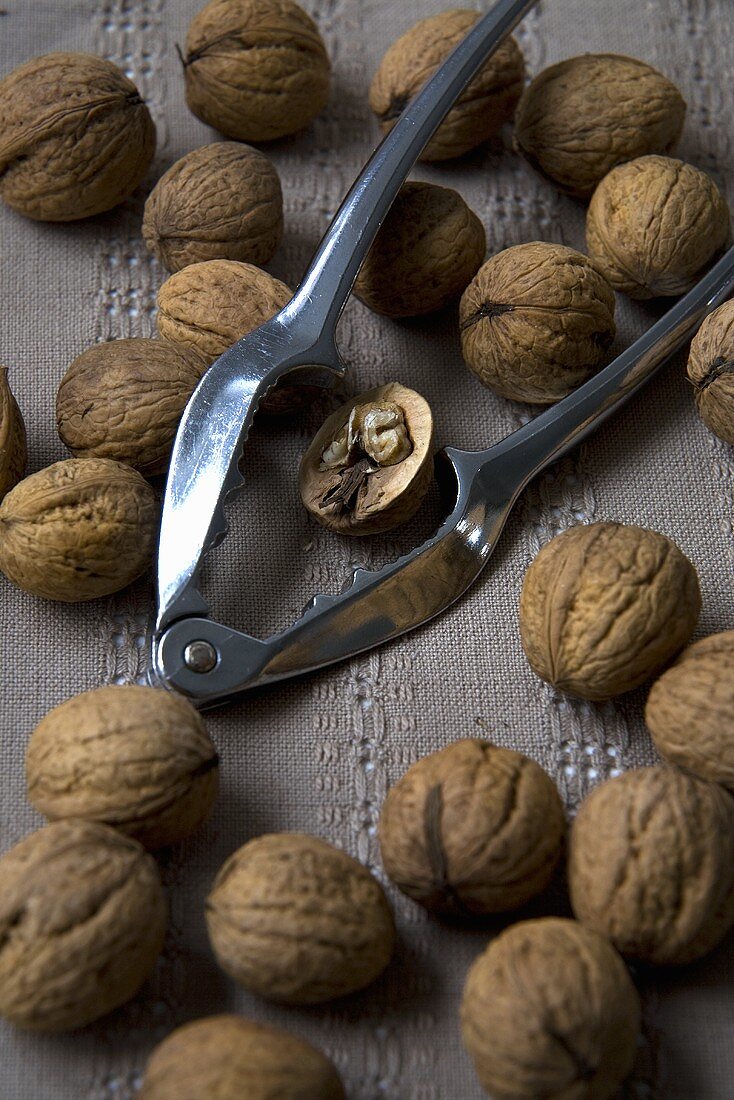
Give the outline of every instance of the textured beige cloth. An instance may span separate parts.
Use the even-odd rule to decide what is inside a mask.
[[[0,1028],[0,1100],[130,1100],[150,1047],[179,1022],[213,1011],[236,1010],[298,1030],[333,1056],[354,1100],[476,1100],[482,1095],[459,1039],[457,1008],[466,969],[492,931],[446,928],[392,892],[401,934],[396,960],[376,987],[341,1004],[305,1011],[273,1008],[238,991],[212,963],[204,927],[203,901],[217,867],[244,840],[268,830],[301,829],[335,841],[381,873],[375,833],[383,793],[414,759],[461,736],[480,734],[532,755],[556,778],[570,808],[597,782],[624,768],[655,759],[641,719],[643,692],[598,707],[562,697],[534,678],[522,656],[517,627],[517,600],[523,573],[541,544],[569,525],[610,518],[651,526],[674,538],[699,568],[704,595],[700,634],[734,627],[732,596],[734,455],[699,424],[680,362],[666,370],[629,408],[526,492],[484,577],[464,601],[428,628],[338,668],[242,701],[208,716],[222,756],[223,792],[210,825],[160,861],[171,900],[170,933],[155,977],[132,1004],[76,1036],[41,1037]],[[32,470],[65,456],[54,429],[55,387],[71,359],[95,340],[153,333],[156,287],[164,276],[139,239],[143,194],[111,214],[77,225],[41,225],[0,210],[0,352],[27,420]],[[206,570],[215,613],[261,634],[287,624],[315,590],[336,590],[352,566],[383,561],[431,527],[428,514],[406,532],[379,543],[339,540],[313,525],[298,504],[294,476],[297,459],[319,418],[315,411],[299,428],[260,428],[247,452],[248,492],[231,510],[233,534]],[[75,692],[101,683],[134,679],[144,671],[151,590],[147,581],[113,599],[74,608],[25,597],[0,578],[3,774],[0,843],[4,851],[41,822],[24,800],[23,751],[29,732],[48,708]],[[734,43],[729,0],[544,0],[517,33],[532,73],[558,59],[583,51],[619,51],[651,61],[681,85],[690,107],[681,153],[725,183],[734,181],[732,142]],[[287,235],[271,271],[295,286],[334,209],[374,144],[377,131],[366,104],[368,83],[387,44],[418,18],[443,9],[443,0],[309,0],[334,60],[332,104],[308,131],[269,149],[283,178]],[[181,155],[215,136],[187,112],[176,52],[199,0],[1,0],[0,74],[33,55],[59,49],[97,52],[117,62],[136,80],[155,117],[160,137],[155,176]],[[707,960],[679,972],[640,976],[645,996],[645,1037],[628,1099],[732,1100],[734,948],[731,939]],[[485,391],[460,361],[455,312],[418,322],[390,323],[351,301],[342,322],[341,345],[352,368],[352,391],[395,378],[420,390],[433,405],[441,443],[485,447],[521,422],[528,412]],[[451,166],[417,169],[417,177],[458,187],[485,222],[490,252],[527,240],[545,239],[583,247],[583,208],[557,193],[498,143]],[[654,312],[619,301],[620,344],[642,330]]]

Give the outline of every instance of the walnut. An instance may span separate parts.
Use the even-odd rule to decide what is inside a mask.
[[[322,524],[343,534],[362,535],[390,530],[409,520],[419,508],[433,478],[433,422],[429,406],[419,394],[397,383],[391,383],[352,398],[327,418],[300,461],[299,490],[305,507]]]
[[[654,683],[647,699],[645,719],[656,747],[666,760],[682,767],[701,778],[722,784],[734,791],[734,630],[706,637],[684,650],[675,664]]]
[[[196,116],[228,137],[243,141],[269,141],[295,132],[306,126],[325,106],[329,97],[330,65],[325,46],[314,22],[302,8],[291,0],[211,0],[194,18],[188,29],[183,60],[187,104]]]
[[[585,799],[570,833],[569,885],[574,915],[613,942],[622,955],[660,965],[687,963],[704,955],[720,941],[734,921],[734,800],[726,790],[688,775],[678,769],[659,766],[632,770],[604,783]]]
[[[166,923],[166,906],[156,862],[133,840],[104,825],[80,821],[55,822],[28,836],[0,858],[0,1015],[23,1028],[36,1031],[58,1031],[81,1027],[111,1011],[134,996],[153,968],[163,942]]]
[[[68,221],[84,218],[111,209],[133,192],[144,179],[155,152],[155,128],[147,108],[134,84],[111,62],[95,56],[72,53],[51,53],[26,62],[0,81],[0,116],[4,122],[0,139],[0,194],[6,203],[25,216],[43,221]]]
[[[390,960],[394,943],[394,920],[383,890],[366,868],[342,851],[315,837],[283,833],[260,836],[237,850],[220,869],[206,904],[207,927],[214,952],[222,968],[246,989],[271,1000],[292,1004],[320,1003],[358,991],[376,979]]]
[[[379,838],[383,862],[389,877],[405,894],[434,911],[467,915],[494,913],[518,908],[548,886],[561,853],[565,822],[563,807],[554,783],[534,761],[516,752],[474,739],[456,742],[417,761],[387,794],[380,817]]]
[[[514,134],[515,148],[540,172],[565,191],[580,198],[588,198],[605,175],[618,164],[646,154],[670,152],[680,138],[687,106],[676,86],[650,65],[633,58],[611,54],[587,54],[554,64],[536,76],[524,93],[517,110]]]
[[[146,202],[143,224],[143,235],[148,248],[169,271],[174,272],[192,263],[221,258],[265,264],[272,258],[283,236],[283,207],[280,181],[274,165],[264,154],[249,146],[235,142],[219,142],[194,150],[176,162],[159,180]]]
[[[74,818],[102,822],[117,828],[150,849],[171,845],[190,835],[209,815],[218,789],[218,756],[198,713],[187,700],[172,693],[138,685],[100,687],[77,695],[51,710],[36,727],[26,749],[26,772],[29,802],[48,819]]]
[[[130,338],[93,345],[74,360],[61,381],[56,397],[56,417],[59,436],[76,457],[98,457],[119,460],[148,476],[165,472],[180,419],[191,394],[207,367],[206,360],[194,349],[145,338]]]
[[[8,383],[7,368],[0,366],[0,499],[19,482],[23,475],[27,461],[26,431],[22,414]]]
[[[636,299],[679,295],[691,289],[724,247],[729,236],[730,222],[726,201],[710,177],[703,172],[681,161],[660,156],[646,156],[619,166],[606,176],[595,191],[587,214],[586,236],[589,253],[614,288]]]
[[[609,1100],[632,1069],[640,1027],[640,1000],[622,959],[602,937],[572,920],[548,918],[521,922],[503,931],[473,964],[466,981],[461,1008],[462,1036],[482,1086],[497,1100],[537,1100],[542,1097],[564,1100]]]
[[[687,367],[687,374],[695,389],[695,401],[701,418],[710,430],[727,443],[734,444],[734,302],[728,301],[712,312],[704,321],[691,344]]]
[[[425,314],[441,309],[460,296],[477,271],[484,258],[486,241],[483,225],[456,191],[426,183],[410,182],[403,186],[384,222],[367,256],[354,286],[354,294],[372,310],[390,317],[407,317]]]
[[[691,637],[700,611],[700,594],[696,570],[675,544],[662,534],[636,526],[605,522],[571,528],[545,544],[525,574],[520,603],[520,631],[523,648],[534,672],[560,690],[599,702],[631,690],[657,674]]]
[[[462,349],[465,361],[483,383],[504,397],[548,405],[565,396],[606,363],[615,332],[615,294],[594,263],[580,253],[566,246],[537,242],[510,247],[491,258],[481,268],[461,299],[460,316]]]
[[[97,457],[60,461],[24,479],[9,492],[0,505],[0,570],[18,587],[37,596],[68,602],[86,601],[118,591],[140,576],[151,563],[157,536],[158,507],[155,493],[139,473],[121,463]]]
[[[426,161],[438,161],[459,157],[494,136],[512,117],[523,88],[524,76],[524,59],[517,43],[511,36],[492,55],[460,96],[427,146],[420,159]],[[393,43],[384,56],[370,87],[369,102],[383,133],[389,132],[404,109],[479,19],[477,11],[459,9],[446,11],[419,21]]]
[[[289,1032],[233,1015],[218,1015],[188,1023],[178,1028],[156,1047],[147,1064],[138,1100],[184,1100],[188,1097],[200,1100],[324,1100],[345,1100],[345,1093],[340,1077],[331,1062],[317,1049]]]

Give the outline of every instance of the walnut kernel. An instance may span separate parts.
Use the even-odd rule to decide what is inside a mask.
[[[730,301],[723,304],[706,318],[692,341],[687,366],[687,374],[695,389],[695,399],[699,414],[709,429],[727,443],[734,444],[734,302]]]
[[[22,479],[27,461],[27,450],[25,425],[21,412],[9,385],[7,368],[0,366],[0,499]]]

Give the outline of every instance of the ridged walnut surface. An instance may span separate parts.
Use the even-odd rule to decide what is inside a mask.
[[[27,460],[27,449],[25,425],[22,414],[9,385],[7,368],[0,366],[0,501],[23,477]]]
[[[517,923],[498,936],[472,966],[467,977],[461,1008],[462,1036],[482,1086],[497,1100],[610,1100],[633,1066],[640,1024],[640,1000],[622,959],[602,937],[571,920],[545,919]]]
[[[524,93],[517,110],[514,134],[515,147],[537,169],[565,191],[582,198],[589,198],[599,182],[615,165],[649,153],[666,153],[672,150],[680,137],[686,112],[686,104],[676,86],[653,67],[634,58],[611,54],[587,54],[554,64],[536,76]]]
[[[660,766],[629,771],[600,785],[584,801],[570,833],[569,884],[573,911],[581,921],[609,939],[626,957],[660,965],[688,963],[702,956],[719,943],[734,921],[734,800],[724,788],[689,776],[679,769]]]
[[[705,424],[724,441],[734,445],[734,301],[725,303],[706,318],[691,344],[687,367],[687,374],[695,389],[695,400],[700,415]]]

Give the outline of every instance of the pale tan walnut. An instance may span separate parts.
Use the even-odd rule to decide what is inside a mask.
[[[462,1037],[483,1088],[496,1100],[610,1100],[633,1067],[642,1014],[639,997],[624,963],[612,946],[597,934],[572,920],[548,918],[521,922],[503,931],[474,963],[467,977],[461,1007]]]
[[[327,104],[330,84],[330,64],[324,43],[313,20],[299,5],[289,0],[211,0],[193,19],[187,33],[183,60],[187,104],[196,116],[228,137],[243,141],[269,141],[295,132],[306,126]]]
[[[174,272],[190,264],[218,258],[244,261],[260,265],[271,259],[281,241],[283,233],[283,207],[281,185],[275,166],[264,154],[247,145],[235,142],[219,142],[194,150],[175,162],[156,184],[145,205],[143,234],[147,247],[169,271]]]
[[[517,109],[514,134],[515,148],[540,172],[565,191],[578,197],[589,198],[602,178],[618,164],[651,153],[669,153],[675,146],[682,131],[686,110],[685,102],[675,85],[653,67],[637,59],[615,54],[586,54],[554,64],[537,75],[525,91]]]
[[[25,425],[21,411],[9,385],[7,368],[0,366],[0,501],[23,477],[27,461],[27,449]]]
[[[391,530],[410,519],[421,505],[433,478],[433,420],[429,406],[421,395],[397,383],[390,383],[353,397],[328,417],[302,457],[299,474],[299,488],[304,507],[323,525],[342,534],[365,535]]]
[[[218,1015],[194,1021],[176,1029],[156,1047],[147,1063],[138,1100],[345,1100],[344,1087],[334,1066],[319,1050],[289,1032],[234,1015]]]
[[[454,743],[417,761],[388,793],[380,814],[379,839],[385,872],[400,890],[429,909],[451,914],[471,915],[501,912],[517,908],[547,888],[561,854],[565,825],[563,806],[554,783],[534,761],[521,754],[474,738]]]
[[[695,389],[695,401],[702,420],[718,437],[730,444],[734,444],[734,301],[728,301],[712,312],[704,321],[691,344],[687,367],[688,377]]]
[[[639,300],[662,296],[676,296],[691,289],[726,245],[730,231],[730,217],[727,202],[712,179],[702,171],[681,161],[661,156],[646,156],[614,168],[600,183],[594,194],[587,213],[586,236],[588,252],[615,289]]]
[[[443,308],[460,296],[476,273],[484,258],[487,239],[482,223],[455,190],[426,183],[408,182],[402,187],[365,260],[354,286],[354,294],[371,309],[389,317],[408,317],[430,313]]]
[[[722,784],[734,791],[734,630],[712,635],[695,643],[684,650],[674,665],[653,684],[646,703],[645,719],[657,749],[666,760],[682,767],[701,778]]]
[[[320,1003],[356,992],[374,981],[388,964],[395,943],[394,919],[382,888],[366,868],[344,852],[315,837],[291,832],[259,836],[236,851],[220,869],[206,904],[206,921],[214,953],[221,967],[244,988],[269,1000],[292,1004]]]
[[[25,216],[42,221],[71,221],[110,210],[134,191],[143,180],[154,156],[156,135],[152,118],[135,85],[110,61],[90,55],[73,53],[52,53],[35,58],[19,67],[0,81],[0,194],[6,203]]]
[[[152,971],[163,942],[166,924],[166,905],[157,865],[139,844],[106,825],[70,820],[51,824],[28,836],[0,858],[0,1015],[22,1028],[37,1031],[61,1031],[84,1026],[132,998]]]
[[[649,529],[609,522],[573,527],[546,543],[527,570],[520,598],[520,631],[523,648],[532,668],[540,677],[565,692],[600,702],[636,688],[659,672],[690,639],[698,619],[701,601],[697,574],[692,564],[669,538]]]
[[[370,87],[369,102],[384,134],[390,131],[405,108],[480,18],[478,12],[465,9],[452,9],[419,21],[393,43],[384,55]],[[523,56],[515,39],[510,37],[505,40],[461,94],[420,157],[424,161],[440,161],[461,156],[498,133],[504,124],[511,120],[522,91],[525,73]]]
[[[199,714],[187,700],[173,693],[139,685],[100,686],[69,699],[46,714],[32,734],[27,747],[25,761],[28,796],[32,805],[49,820],[73,818],[102,822],[115,827],[151,849],[173,844],[192,834],[210,814],[218,789],[218,756]]]
[[[615,299],[613,290],[595,264],[586,256],[564,245],[535,242],[510,247],[487,260],[466,290],[459,305],[463,359],[485,385],[506,398],[548,405],[567,395],[606,363],[615,333]]]
[[[671,767],[659,766],[633,770],[603,783],[584,800],[570,833],[569,886],[574,913],[581,921],[609,939],[627,957],[661,965],[687,963],[703,956],[719,943],[734,921],[734,800],[728,791]]]
[[[111,594],[127,586],[149,567],[156,544],[159,512],[156,494],[139,473],[119,462],[98,458],[83,458],[60,461],[22,480],[8,493],[0,505],[0,569],[15,585],[34,595],[67,602],[84,601]]]
[[[71,363],[59,386],[56,399],[56,420],[60,438],[75,456],[108,458],[126,463],[147,477],[165,472],[180,419],[194,389],[207,367],[207,361],[194,349],[148,338],[129,338],[93,345]]]

